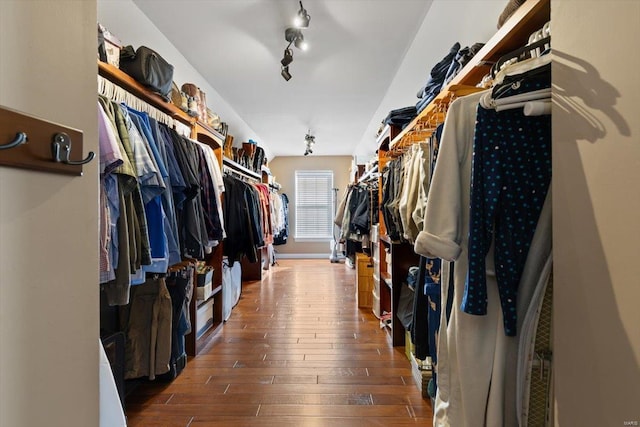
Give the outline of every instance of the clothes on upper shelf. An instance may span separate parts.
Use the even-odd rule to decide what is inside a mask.
[[[532,336],[516,336],[532,303],[532,297],[547,282],[543,279],[551,252],[551,203],[547,192],[550,180],[550,116],[527,117],[521,108],[498,112],[478,107],[482,92],[456,99],[449,107],[440,141],[438,156],[427,199],[423,227],[415,241],[415,251],[424,256],[439,257],[447,261],[442,263],[440,297],[442,304],[451,302],[451,311],[441,310],[437,349],[437,365],[438,385],[434,410],[434,426],[518,425],[517,396],[523,396],[522,384],[518,382],[517,366],[526,355],[519,353],[518,347]],[[528,74],[513,89],[534,90],[539,86],[540,75]],[[549,81],[548,73],[542,80]]]
[[[392,125],[402,129],[412,121],[417,115],[417,111],[415,106],[409,106],[389,111],[387,117],[382,121],[383,125]]]
[[[100,282],[104,285],[109,305],[123,305],[129,302],[130,286],[145,283],[145,273],[166,273],[169,266],[180,262],[182,258],[202,258],[225,237],[220,196],[224,188],[219,165],[211,147],[188,139],[143,113],[100,96],[98,106],[101,177],[100,186]]]
[[[455,43],[441,61],[434,65],[424,86],[418,91],[417,96],[419,99],[416,105],[416,113],[418,114],[423,111],[426,107],[440,92],[443,87],[452,81],[455,77],[462,69],[484,45],[483,43],[476,43],[469,47],[461,48],[460,43]]]
[[[434,65],[424,86],[418,91],[417,96],[419,100],[416,107],[418,113],[422,111],[440,92],[444,83],[448,71],[461,46],[457,41],[450,49],[450,50],[438,63]]]

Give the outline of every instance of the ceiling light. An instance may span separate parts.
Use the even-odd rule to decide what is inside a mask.
[[[315,136],[311,135],[310,130],[309,130],[307,134],[305,136],[305,150],[304,155],[306,156],[313,153],[313,147],[315,143]]]
[[[286,67],[292,63],[293,59],[293,54],[291,49],[289,48],[288,48],[284,50],[284,56],[282,60],[281,61],[282,66],[285,67]]]
[[[301,0],[300,3],[300,9],[295,19],[294,20],[294,25],[298,28],[308,28],[310,20],[310,16],[307,11],[303,6]]]
[[[281,74],[283,78],[287,81],[289,81],[292,77],[292,76],[289,71],[289,67],[287,66],[283,66],[282,69]]]

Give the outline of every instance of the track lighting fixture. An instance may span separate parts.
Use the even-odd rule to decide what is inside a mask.
[[[290,65],[293,60],[293,54],[292,49],[288,48],[287,47],[284,51],[284,55],[282,61],[281,59],[281,63],[283,67],[288,67],[286,66]]]
[[[307,11],[303,6],[301,1],[298,3],[300,4],[300,8],[294,20],[294,25],[298,28],[309,28],[310,16]]]
[[[281,76],[287,81],[289,81],[292,77],[291,73],[290,75],[288,64],[287,66],[283,66],[281,72]]]
[[[311,135],[309,130],[307,134],[305,136],[305,149],[304,156],[306,156],[313,153],[313,147],[315,143],[315,136]]]
[[[300,8],[294,21],[295,27],[286,28],[285,33],[285,39],[288,43],[288,44],[284,51],[284,55],[281,61],[282,68],[281,73],[282,77],[287,81],[291,79],[291,75],[289,72],[289,66],[293,61],[293,53],[291,47],[292,43],[297,48],[304,51],[308,50],[308,44],[305,40],[303,35],[301,29],[308,28],[310,20],[310,16],[304,7],[301,0],[300,2],[299,0]]]

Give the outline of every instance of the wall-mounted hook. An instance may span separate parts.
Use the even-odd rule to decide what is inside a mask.
[[[27,139],[27,134],[23,132],[18,132],[15,137],[14,140],[6,144],[2,145],[0,145],[0,150],[2,150],[14,148],[27,142],[28,138]]]
[[[73,161],[69,159],[71,148],[71,140],[68,134],[62,132],[54,135],[52,146],[52,154],[54,162],[59,162],[70,165],[81,165],[89,163],[95,156],[95,152],[89,152],[88,156],[84,160],[78,161]]]

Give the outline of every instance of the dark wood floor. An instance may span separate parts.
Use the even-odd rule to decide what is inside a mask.
[[[324,260],[283,260],[264,275],[262,282],[245,283],[241,300],[222,329],[212,337],[198,357],[190,359],[182,374],[170,384],[152,384],[141,386],[127,399],[127,413],[130,426],[190,426],[279,426],[400,426],[431,425],[432,410],[430,402],[423,399],[412,378],[409,363],[402,348],[392,348],[387,335],[369,309],[357,309],[355,297],[355,270]]]

